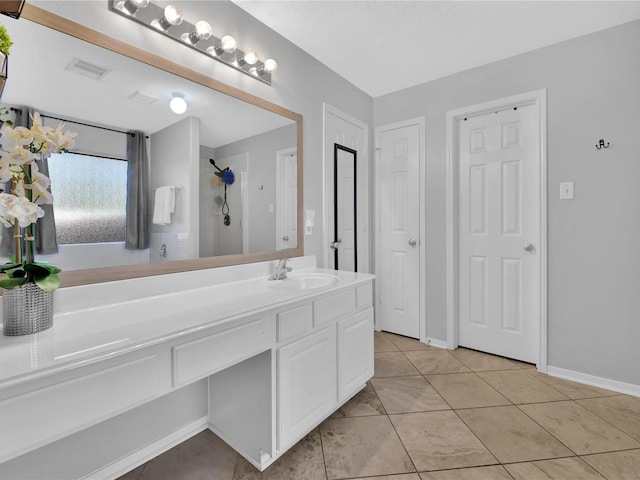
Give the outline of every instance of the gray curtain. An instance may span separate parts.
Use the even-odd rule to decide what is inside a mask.
[[[53,205],[46,204],[41,206],[45,213],[44,217],[37,220],[35,228],[36,248],[36,252],[40,254],[53,254],[58,253],[58,246],[56,238],[56,231]],[[2,237],[0,245],[0,253],[5,256],[14,252],[13,237],[13,228],[3,228]],[[32,126],[31,117],[35,111],[27,107],[22,107],[15,110],[16,116],[14,126],[23,126],[29,128]],[[49,176],[48,160],[45,158],[37,161],[38,168],[44,175]],[[10,192],[11,187],[10,183],[3,186],[4,191]]]
[[[150,203],[149,192],[150,164],[147,152],[145,136],[143,132],[133,131],[127,133],[127,159],[128,163],[127,182],[126,234],[125,248],[130,249],[144,249],[149,248],[150,240]]]

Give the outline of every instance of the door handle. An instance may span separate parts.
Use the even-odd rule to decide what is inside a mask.
[[[532,252],[534,249],[534,245],[532,243],[528,242],[526,243],[525,243],[524,247],[523,247],[525,251],[530,252]]]
[[[409,245],[412,246],[412,247],[417,245],[417,240],[414,238],[410,238],[408,242]]]
[[[339,248],[341,242],[340,238],[339,240],[332,242],[331,241],[329,247],[335,250]]]
[[[289,241],[289,237],[290,236],[286,235],[284,236],[283,236],[282,240],[285,241]]]

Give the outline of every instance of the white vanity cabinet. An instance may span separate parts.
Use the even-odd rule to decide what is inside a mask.
[[[87,428],[101,429],[99,423],[187,387],[198,382],[208,382],[208,413],[193,433],[208,427],[261,471],[267,467],[363,388],[373,374],[373,334],[372,275],[315,270],[310,275],[326,275],[336,280],[329,288],[293,289],[285,284],[266,284],[253,278],[233,284],[143,299],[68,313],[57,318],[52,329],[31,337],[0,339],[0,464]],[[130,453],[138,460],[118,460],[122,472],[139,464],[140,454]],[[241,299],[233,309],[221,300],[231,292]],[[180,315],[174,314],[180,304]]]

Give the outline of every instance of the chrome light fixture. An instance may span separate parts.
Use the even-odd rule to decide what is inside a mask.
[[[271,84],[272,74],[277,70],[277,63],[272,59],[260,60],[254,50],[243,51],[239,49],[235,38],[230,35],[216,37],[210,24],[204,20],[199,20],[194,25],[184,19],[180,8],[172,4],[167,5],[163,8],[150,2],[150,0],[109,0],[109,9],[113,12],[147,27],[199,52],[208,56],[267,84]]]
[[[26,0],[0,0],[0,13],[8,16],[12,18],[19,19]]]

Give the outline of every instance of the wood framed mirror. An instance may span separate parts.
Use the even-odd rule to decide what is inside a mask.
[[[193,223],[199,227],[188,232],[191,249],[184,259],[162,258],[158,242],[154,242],[152,229],[151,262],[110,266],[90,266],[70,271],[62,266],[62,287],[118,280],[262,261],[303,255],[302,205],[303,197],[303,180],[302,116],[294,112],[187,68],[32,5],[26,3],[20,20],[7,20],[8,32],[34,26],[57,37],[51,41],[82,42],[82,49],[97,48],[136,63],[135,69],[151,68],[159,74],[189,82],[194,99],[206,91],[216,95],[216,109],[206,105],[208,100],[199,102],[201,111],[191,114],[197,121],[202,138],[198,154],[199,172],[191,172],[187,185],[177,184],[174,178],[169,178],[180,190],[175,202],[189,198],[191,206],[205,204],[208,210],[196,212],[192,207]],[[22,47],[17,34],[11,60],[16,63],[2,99],[3,104],[24,104],[70,121],[67,130],[73,130],[84,121],[113,127],[123,133],[135,128],[150,136],[152,156],[154,136],[167,127],[164,123],[156,125],[150,120],[138,127],[122,124],[135,116],[129,113],[126,120],[110,119],[109,115],[119,110],[112,104],[101,111],[99,105],[91,106],[91,113],[80,111],[59,112],[60,107],[12,91],[12,81],[19,83],[18,65]],[[242,248],[234,252],[222,247],[236,242],[227,229],[215,235],[216,249],[209,245],[205,234],[224,218],[216,203],[222,191],[208,191],[208,183],[201,178],[213,178],[215,171],[208,161],[215,154],[217,166],[237,169],[238,187],[234,193],[230,225],[240,228]],[[295,190],[289,190],[290,199],[283,202],[289,206],[289,220],[285,227],[296,239],[285,244],[278,241],[283,227],[278,224],[279,212],[275,211],[283,196],[276,191],[277,157],[284,151],[295,152],[294,180],[287,185],[295,184]],[[243,146],[245,151],[238,151],[238,145],[255,144],[255,138],[268,133],[265,129],[289,131],[289,137],[275,146],[273,155],[268,154],[270,164],[251,164],[252,149]],[[219,130],[235,122],[247,130],[241,136],[225,135]],[[220,104],[233,104],[234,112],[224,112],[224,122],[211,118],[214,110],[218,111]],[[263,118],[272,120],[270,127],[251,127],[251,119]],[[62,49],[71,61],[84,55],[94,58],[93,53],[76,54],[66,45]],[[41,34],[30,33],[40,46],[48,44]],[[157,227],[156,235],[181,234]],[[264,207],[264,211],[251,211],[252,203]],[[272,175],[274,185],[267,184],[265,178]],[[43,76],[53,75],[53,68],[45,70]],[[29,65],[39,64],[37,59],[29,58]],[[154,182],[152,173],[152,190],[163,183]],[[82,91],[70,86],[68,94]],[[96,98],[104,93],[90,94]],[[59,65],[59,69],[65,70],[65,65]],[[271,193],[273,200],[265,197]],[[227,192],[229,201],[233,196]]]

